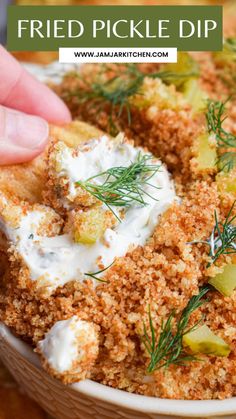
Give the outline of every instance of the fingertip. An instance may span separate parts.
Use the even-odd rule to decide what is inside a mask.
[[[72,121],[72,117],[70,112],[66,105],[65,104],[54,92],[50,91],[50,102],[51,106],[48,110],[47,118],[45,114],[44,118],[48,120],[48,122],[61,125],[64,124],[69,123]]]
[[[46,120],[50,123],[59,124],[64,124],[72,121],[71,115],[69,110],[65,104],[59,96],[50,88],[46,85],[40,82],[33,76],[25,71],[25,74],[22,78],[22,83],[17,87],[21,90],[27,91],[27,87],[33,94],[32,100],[25,103],[25,107],[24,111],[41,117]]]
[[[40,150],[33,150],[26,148],[20,147],[16,145],[12,144],[8,144],[7,148],[5,144],[0,142],[0,166],[3,165],[9,165],[14,164],[25,163],[31,161],[35,158],[39,156],[43,150],[39,151]]]
[[[71,115],[69,110],[65,104],[48,86],[43,84],[25,70],[23,70],[20,75],[17,82],[4,101],[4,105],[32,115],[37,115],[51,123],[58,124],[64,124],[71,121]]]
[[[0,164],[8,164],[25,162],[32,159],[41,153],[45,148],[48,142],[49,134],[49,127],[47,122],[40,117],[26,114],[1,106],[0,107]]]

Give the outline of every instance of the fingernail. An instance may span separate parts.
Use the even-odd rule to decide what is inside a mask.
[[[1,134],[1,136],[4,136],[10,143],[19,147],[27,148],[32,150],[43,149],[47,142],[49,130],[47,122],[42,119],[42,118],[25,114],[14,110],[2,107],[4,115],[3,117],[4,121],[2,126],[4,130]]]

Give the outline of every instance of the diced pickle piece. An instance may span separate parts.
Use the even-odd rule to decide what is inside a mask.
[[[211,137],[207,134],[201,134],[197,139],[194,148],[194,150],[196,154],[197,167],[199,170],[216,168],[215,167],[215,165],[217,158],[216,146]]]
[[[219,192],[225,192],[229,193],[236,194],[236,170],[234,169],[227,173],[221,172],[217,174],[216,179],[217,184]]]
[[[223,272],[210,279],[209,282],[212,286],[218,290],[222,295],[227,296],[231,296],[233,292],[236,287],[236,265],[232,264],[225,266]]]
[[[173,84],[180,90],[183,94],[184,99],[192,106],[193,111],[197,112],[204,109],[207,97],[205,93],[201,89],[198,82],[197,78],[199,75],[199,68],[197,63],[188,53],[184,52],[178,52],[178,59],[177,63],[165,64],[165,67],[163,67],[163,71],[173,73],[177,76],[172,76],[168,79],[168,83]]]
[[[197,80],[195,78],[191,78],[185,82],[181,90],[183,94],[184,97],[187,101],[192,107],[193,111],[198,111],[203,110],[206,105],[206,103],[207,95],[201,90]]]
[[[74,233],[74,239],[76,243],[90,244],[94,244],[103,234],[106,228],[105,217],[105,212],[98,208],[94,208],[85,212],[81,212],[77,213],[74,219],[74,223],[73,227]]]
[[[211,331],[207,325],[203,325],[192,331],[184,335],[183,339],[183,343],[190,348],[192,352],[196,353],[200,353],[218,356],[228,356],[231,350],[229,345],[222,339],[216,335]]]
[[[74,240],[76,243],[89,244],[94,244],[98,239],[102,237],[106,229],[111,227],[115,223],[113,214],[109,211],[105,211],[100,207],[96,207],[83,212],[80,211],[73,214],[71,221]]]
[[[178,87],[182,86],[185,82],[193,77],[198,77],[199,75],[199,68],[197,62],[186,52],[178,52],[178,59],[177,63],[173,63],[165,64],[163,67],[163,71],[177,74],[175,78],[174,76],[169,79],[169,84],[174,84]]]

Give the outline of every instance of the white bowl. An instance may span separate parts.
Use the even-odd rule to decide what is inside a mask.
[[[222,401],[217,400],[203,401],[192,401],[161,399],[132,394],[119,390],[113,389],[95,382],[88,380],[68,386],[64,385],[58,381],[53,379],[47,374],[42,369],[37,355],[33,352],[32,348],[14,336],[6,326],[0,323],[0,356],[3,361],[16,380],[29,396],[35,400],[50,414],[55,418],[60,419],[163,419],[173,419],[187,417],[203,419],[204,418],[219,418],[236,419],[236,398],[227,399]]]

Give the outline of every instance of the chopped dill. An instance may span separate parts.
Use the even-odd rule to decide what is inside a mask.
[[[205,244],[209,246],[209,256],[211,257],[211,261],[208,265],[208,268],[212,264],[216,262],[221,255],[236,254],[236,227],[233,223],[236,218],[236,215],[232,215],[233,210],[235,206],[236,200],[231,207],[228,213],[224,222],[219,221],[216,210],[214,214],[215,223],[212,232],[208,240],[196,241],[191,242],[191,244],[200,243]]]
[[[110,268],[114,263],[114,260],[111,264],[101,270],[98,271],[93,273],[85,273],[84,275],[92,278],[100,282],[107,283],[107,281],[100,279],[102,278],[100,278],[96,276],[104,272]]]
[[[135,162],[133,162],[127,167],[120,166],[111,168],[103,172],[91,177],[84,181],[77,181],[76,185],[80,187],[92,195],[97,199],[105,204],[113,213],[120,222],[119,218],[112,208],[113,207],[130,207],[135,201],[138,205],[143,206],[147,205],[143,195],[148,196],[155,200],[155,198],[148,194],[143,188],[146,184],[158,190],[158,187],[149,183],[150,179],[156,174],[160,167],[160,165],[154,164],[149,164],[149,162],[153,157],[148,154],[143,155],[139,153]],[[101,181],[101,183],[94,183],[94,180]]]
[[[220,152],[216,163],[221,170],[228,172],[233,169],[236,165],[236,150],[232,150],[236,148],[236,136],[223,128],[223,123],[227,117],[225,113],[225,105],[228,100],[224,102],[209,100],[208,103],[206,115],[207,124],[209,133],[214,133],[216,138],[217,146]]]
[[[149,325],[151,334],[150,338],[145,324],[144,325],[144,334],[142,337],[142,341],[144,344],[146,349],[150,356],[150,362],[147,369],[148,374],[164,367],[168,368],[171,364],[178,365],[183,365],[188,362],[199,360],[195,355],[186,352],[183,346],[183,336],[189,332],[197,328],[202,320],[202,317],[194,326],[188,327],[190,317],[192,313],[208,301],[202,297],[209,291],[209,287],[205,287],[196,295],[192,296],[188,303],[181,313],[178,320],[175,319],[176,312],[173,309],[166,322],[162,322],[160,335],[158,337],[155,331],[152,319],[151,312],[149,306]]]

